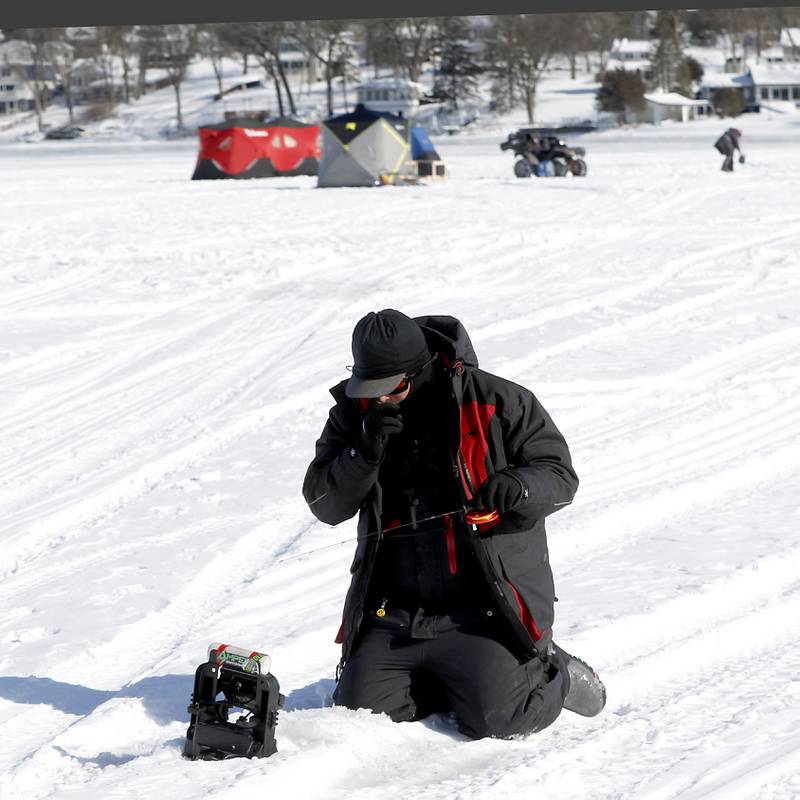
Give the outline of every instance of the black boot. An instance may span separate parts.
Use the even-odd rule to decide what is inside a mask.
[[[566,709],[586,717],[594,717],[602,711],[606,702],[606,690],[598,675],[588,664],[565,651],[553,642],[554,655],[556,659],[566,666],[569,675],[570,687],[563,706]]]

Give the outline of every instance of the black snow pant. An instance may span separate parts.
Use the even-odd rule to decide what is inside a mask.
[[[734,149],[730,148],[724,153],[725,157],[722,167],[722,171],[733,171],[734,167]]]
[[[521,662],[506,645],[511,634],[497,612],[485,610],[449,615],[428,615],[419,610],[413,617],[406,611],[392,611],[379,621],[373,613],[365,621],[365,629],[350,659],[345,666],[334,694],[335,703],[352,709],[363,708],[388,715],[395,721],[410,721],[422,718],[435,711],[454,711],[461,732],[474,739],[486,737],[504,738],[543,730],[559,716],[569,688],[568,672],[555,653],[546,662],[539,658]]]

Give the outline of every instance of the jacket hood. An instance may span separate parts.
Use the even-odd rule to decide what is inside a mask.
[[[451,362],[458,360],[468,367],[478,368],[478,359],[468,334],[460,321],[454,317],[441,315],[415,317],[414,319],[423,330],[429,345],[437,352],[444,351]]]
[[[428,345],[436,352],[444,352],[451,364],[459,360],[465,367],[476,368],[480,365],[467,331],[459,320],[453,317],[444,315],[432,315],[412,318],[421,326]],[[336,401],[346,403],[353,400],[346,396],[345,387],[349,379],[346,378],[329,390]]]

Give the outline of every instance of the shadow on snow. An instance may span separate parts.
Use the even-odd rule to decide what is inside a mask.
[[[36,704],[46,704],[66,714],[86,716],[109,700],[116,698],[141,698],[145,709],[154,721],[163,725],[176,721],[188,721],[187,708],[193,687],[194,676],[190,675],[167,675],[150,677],[116,691],[101,690],[55,681],[49,678],[31,676],[25,677],[0,677],[0,697],[19,703]]]

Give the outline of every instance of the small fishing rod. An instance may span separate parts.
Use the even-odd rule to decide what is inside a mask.
[[[401,524],[389,527],[360,536],[353,537],[308,551],[285,557],[275,563],[280,564],[307,556],[348,543],[379,537],[390,532],[393,538],[408,538],[435,533],[435,531],[417,531],[410,533],[395,534],[397,530],[411,526],[415,527],[427,522],[453,515],[463,516],[465,521],[476,528],[480,526],[496,522],[499,518],[498,512],[494,510],[490,511],[479,509],[468,509],[463,507]]]

